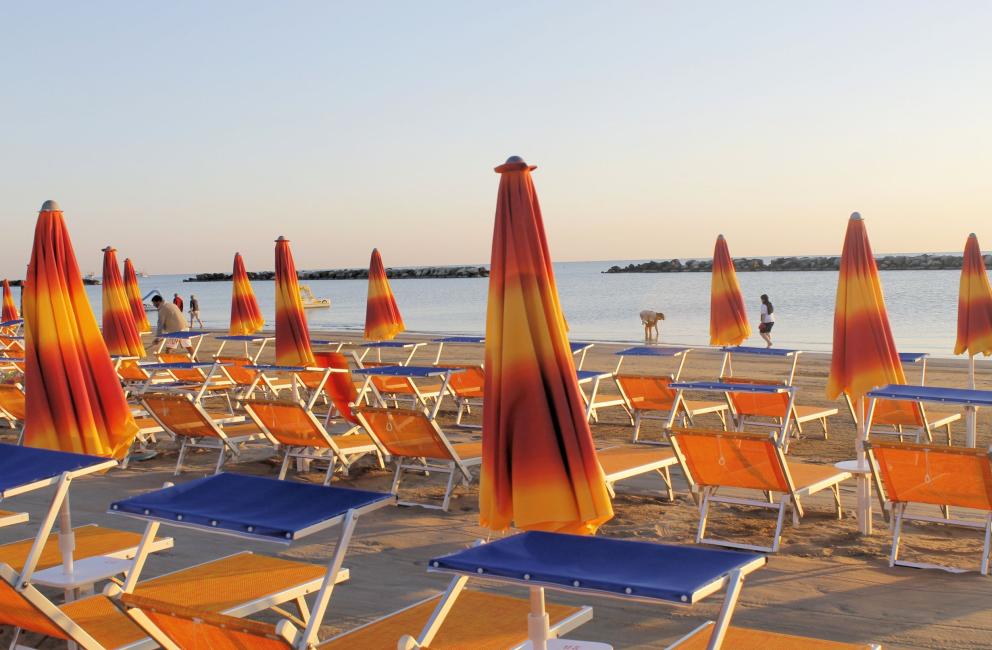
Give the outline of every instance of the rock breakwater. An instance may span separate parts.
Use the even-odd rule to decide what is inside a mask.
[[[386,268],[387,277],[391,279],[427,279],[450,278],[483,278],[489,276],[489,269],[479,266],[456,266],[446,267]],[[368,268],[360,269],[337,269],[327,270],[297,271],[298,280],[337,280],[368,279]],[[183,282],[198,282],[231,281],[231,274],[219,273],[199,273],[192,277],[186,278]],[[274,270],[273,271],[247,272],[249,279],[253,281],[273,281],[275,276]]]
[[[802,256],[800,257],[776,257],[767,262],[761,258],[735,258],[734,262],[737,272],[815,271],[838,271],[840,258],[836,256]],[[894,255],[875,257],[880,270],[948,270],[961,269],[963,257],[958,255]],[[658,273],[709,272],[713,269],[711,260],[685,260],[673,259],[665,261],[655,261],[611,267],[603,273]],[[992,269],[992,255],[983,255],[986,269]]]

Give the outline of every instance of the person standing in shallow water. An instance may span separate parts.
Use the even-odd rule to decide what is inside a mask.
[[[774,312],[774,308],[767,294],[760,295],[761,302],[761,306],[759,330],[759,334],[766,343],[768,348],[772,348],[771,332],[775,322]]]

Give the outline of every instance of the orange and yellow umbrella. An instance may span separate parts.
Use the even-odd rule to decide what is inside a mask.
[[[396,335],[405,330],[405,326],[391,289],[379,251],[374,249],[371,256],[368,281],[367,309],[364,336],[366,340],[379,341],[385,341],[395,339]]]
[[[275,253],[276,363],[281,365],[300,366],[314,366],[314,361],[306,319],[299,291],[297,274],[288,240],[281,236],[276,241]]]
[[[833,400],[845,392],[855,401],[874,388],[885,385],[905,383],[905,377],[890,328],[879,276],[864,222],[859,213],[853,213],[849,221],[840,263],[838,286],[835,305],[832,360],[827,385],[827,396]]]
[[[17,307],[13,297],[10,285],[6,277],[2,282],[2,315],[0,315],[0,322],[6,322],[20,319]]]
[[[253,334],[262,330],[264,324],[264,320],[248,277],[241,253],[235,253],[232,278],[232,298],[229,334],[233,336]]]
[[[992,289],[976,235],[972,233],[968,238],[965,248],[959,286],[957,336],[954,354],[960,354],[966,352],[972,357],[978,354],[992,355]]]
[[[117,458],[124,456],[138,431],[85,291],[62,211],[54,201],[46,201],[39,215],[23,296],[26,352],[26,412],[24,439],[26,445]]]
[[[109,246],[103,249],[104,254],[102,284],[103,336],[110,354],[119,356],[140,357],[146,356],[140,334],[135,324],[132,310],[125,290],[116,255],[116,249]]]
[[[125,291],[136,327],[139,333],[144,333],[151,332],[151,328],[143,302],[141,293],[133,263],[128,257],[124,262],[124,287]]]
[[[724,236],[720,234],[716,242],[712,265],[710,331],[710,341],[711,345],[732,346],[739,345],[752,334],[735,268]]]
[[[480,524],[492,530],[504,530],[512,525],[525,529],[591,534],[614,515],[589,426],[564,325],[541,214],[529,166],[516,156],[495,169],[501,174],[495,218],[486,331],[483,445],[480,504]]]

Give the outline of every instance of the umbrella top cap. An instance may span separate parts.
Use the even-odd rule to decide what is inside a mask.
[[[41,207],[41,211],[61,211],[61,208],[57,202],[53,200],[46,200]]]
[[[109,245],[102,249],[101,248],[102,252],[108,253],[106,252],[116,252],[115,248]]]
[[[280,235],[277,240],[274,240],[278,243],[279,242],[286,242],[290,241],[283,236],[283,235]]]
[[[726,238],[724,236],[723,234],[719,234],[718,236],[718,240],[722,240]]]
[[[524,161],[522,157],[514,155],[509,157],[504,164],[498,166],[494,169],[498,173],[502,173],[514,171],[532,171],[538,167],[529,165]]]
[[[853,221],[863,221],[863,219],[859,212],[853,212],[851,215],[850,219]]]

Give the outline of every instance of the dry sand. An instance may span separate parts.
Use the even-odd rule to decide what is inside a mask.
[[[746,583],[734,620],[735,624],[851,642],[876,642],[888,647],[992,648],[992,579],[973,572],[959,575],[886,566],[890,542],[888,526],[877,515],[875,536],[859,537],[853,515],[853,481],[843,488],[844,519],[835,520],[828,497],[808,499],[807,515],[798,528],[786,526],[782,549]],[[353,578],[336,589],[321,637],[364,623],[444,588],[446,578],[426,573],[426,560],[435,555],[451,552],[487,534],[477,524],[478,489],[457,489],[449,513],[413,508],[389,508],[361,519],[346,562]],[[659,648],[718,612],[718,597],[690,609],[550,594],[548,599],[593,605],[595,618],[570,636],[610,642],[617,648]],[[617,516],[600,530],[602,535],[669,543],[692,543],[698,515],[677,472],[675,503],[662,499],[660,482],[649,477],[620,483],[614,505]],[[73,523],[96,523],[140,531],[140,523],[106,514],[107,505],[113,500],[156,488],[166,481],[195,479],[211,472],[215,455],[192,455],[189,470],[176,480],[171,476],[176,454],[171,449],[157,458],[102,477],[78,480],[72,490]],[[175,538],[175,549],[152,556],[145,569],[146,578],[244,549],[323,563],[336,541],[335,533],[321,534],[287,548],[165,527],[162,531]],[[930,525],[910,527],[906,556],[976,567],[981,547],[978,531]],[[814,425],[806,429],[810,437],[794,442],[789,457],[826,464],[853,457],[854,426],[840,402],[841,413],[831,419],[830,440],[822,440]],[[763,544],[774,526],[771,511],[721,507],[712,514],[712,533]],[[826,355],[805,354],[796,380],[801,404],[828,404],[823,391],[829,364]],[[601,412],[601,422],[592,427],[598,442],[629,442],[631,429],[618,408]],[[965,362],[931,359],[926,378],[931,385],[965,386]],[[698,349],[689,356],[682,377],[686,379],[714,379],[719,372],[720,353]],[[335,484],[388,491],[392,474],[363,463],[350,477],[335,479]],[[780,359],[741,359],[734,365],[738,376],[785,376],[788,363]],[[228,465],[227,470],[274,477],[268,449],[253,446],[238,465]],[[618,346],[599,344],[587,355],[586,369],[613,369]],[[627,358],[624,371],[669,374],[673,369],[670,360]],[[51,495],[47,492],[19,497],[5,507],[29,510],[36,522]],[[444,362],[480,362],[481,347],[446,346]],[[436,482],[410,477],[406,495],[418,498],[439,494]],[[0,529],[0,543],[32,535],[33,528],[17,526]],[[979,445],[988,446],[992,413],[979,414]],[[290,479],[320,483],[320,470]],[[649,423],[642,436],[659,436],[658,423]],[[433,361],[433,345],[414,360]],[[963,423],[954,427],[956,442],[963,440]],[[451,413],[442,414],[441,424],[451,424]],[[992,381],[979,381],[979,388],[992,388]],[[207,342],[202,354],[208,354],[215,344]],[[697,424],[718,426],[714,418]],[[908,379],[915,380],[918,370],[911,368]]]

